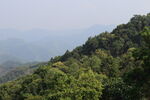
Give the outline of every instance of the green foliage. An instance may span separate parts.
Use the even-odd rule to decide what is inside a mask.
[[[147,26],[150,26],[150,14],[145,16],[141,16],[137,15],[131,19],[129,23],[120,25],[110,33],[106,32],[100,34],[92,38],[90,37],[84,45],[76,48],[72,51],[67,51],[63,56],[59,56],[51,59],[47,64],[40,67],[32,74],[21,78],[17,80],[0,85],[0,100],[149,100],[150,98],[150,52],[150,28]]]
[[[5,100],[5,98],[15,98],[15,100],[25,99],[26,100],[37,100],[41,98],[44,100],[59,100],[68,98],[76,100],[78,99],[94,100],[99,99],[102,94],[102,84],[100,80],[102,80],[105,78],[104,77],[100,75],[95,73],[91,70],[81,70],[77,72],[76,76],[67,75],[67,74],[57,68],[54,68],[47,66],[39,68],[33,75],[30,75],[26,77],[22,80],[20,79],[18,84],[13,84],[18,81],[16,81],[5,84],[0,87],[0,92],[2,92],[0,95],[1,100]]]
[[[103,91],[103,96],[102,94],[103,100],[133,100],[134,99],[135,100],[135,98],[131,98],[128,93],[129,93],[129,92],[131,89],[132,88],[125,84],[121,78],[112,78],[110,79],[109,79],[105,85],[105,89]]]
[[[135,68],[135,69],[130,71],[127,75],[126,80],[128,79],[131,85],[132,84],[136,86],[136,88],[139,88],[138,95],[140,95],[147,98],[150,98],[150,93],[149,89],[150,91],[149,85],[150,87],[150,48],[149,44],[150,46],[149,40],[150,42],[150,29],[149,27],[145,27],[143,31],[142,33],[141,31],[141,36],[142,36],[146,44],[144,45],[140,48],[135,50],[134,55],[135,59],[138,60],[142,61],[141,67],[139,68]]]

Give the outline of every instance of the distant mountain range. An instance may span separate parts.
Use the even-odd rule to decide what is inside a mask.
[[[28,62],[39,61],[46,61],[50,59],[50,57],[51,57],[63,54],[66,50],[71,50],[75,47],[84,43],[88,37],[97,35],[98,34],[105,31],[110,31],[116,26],[112,25],[95,25],[93,26],[88,28],[82,29],[70,30],[56,31],[52,31],[39,29],[35,29],[27,31],[22,31],[10,29],[0,29],[0,64],[7,63],[5,62],[11,61],[24,63]]]

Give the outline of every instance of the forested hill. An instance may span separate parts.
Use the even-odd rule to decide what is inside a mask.
[[[83,46],[78,47],[71,52],[69,54],[68,50],[65,55],[61,57],[62,62],[63,61],[69,57],[74,57],[78,58],[80,54],[81,55],[89,55],[95,52],[96,49],[100,49],[105,50],[110,53],[113,57],[119,56],[127,52],[129,48],[135,47],[136,48],[137,48],[143,45],[140,34],[139,34],[143,29],[144,27],[149,26],[150,26],[150,14],[148,14],[143,16],[139,15],[136,15],[132,18],[131,19],[127,24],[122,24],[118,26],[110,33],[106,32],[100,34],[92,38],[90,37]]]
[[[62,56],[58,56],[51,59],[48,63],[48,65],[42,66],[35,71],[32,75],[28,75],[17,80],[0,85],[0,100],[149,100],[150,98],[150,14],[148,14],[143,16],[137,15],[132,18],[127,24],[120,25],[110,33],[106,32],[100,34],[92,38],[91,37],[87,40],[85,44],[76,48],[72,52],[68,51]]]

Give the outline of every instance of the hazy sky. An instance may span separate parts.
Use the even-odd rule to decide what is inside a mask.
[[[107,25],[110,24],[114,24],[116,25],[122,23],[126,23],[133,15],[138,14],[145,14],[150,12],[150,0],[0,0],[0,28],[4,28],[25,29],[30,29],[37,28],[54,30],[69,29],[83,28],[91,26],[95,24],[103,24]]]

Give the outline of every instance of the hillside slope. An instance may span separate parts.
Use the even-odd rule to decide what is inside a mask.
[[[42,66],[47,65],[47,62],[41,62],[43,63],[37,62],[36,62],[21,64],[19,62],[19,64],[15,62],[14,61],[14,65],[13,62],[7,62],[7,64],[3,64],[3,67],[0,67],[2,71],[1,73],[0,71],[0,84],[10,81],[14,80],[20,77],[22,77],[26,75],[32,74],[38,67]]]
[[[62,56],[58,56],[51,59],[48,63],[48,65],[42,66],[35,71],[32,75],[28,75],[17,80],[0,85],[0,100],[149,100],[150,98],[149,84],[150,80],[149,68],[150,64],[150,14],[142,16],[138,15],[132,18],[129,23],[120,25],[110,33],[106,32],[100,34],[92,38],[89,38],[87,42],[82,46],[75,48],[72,52],[68,51]]]

